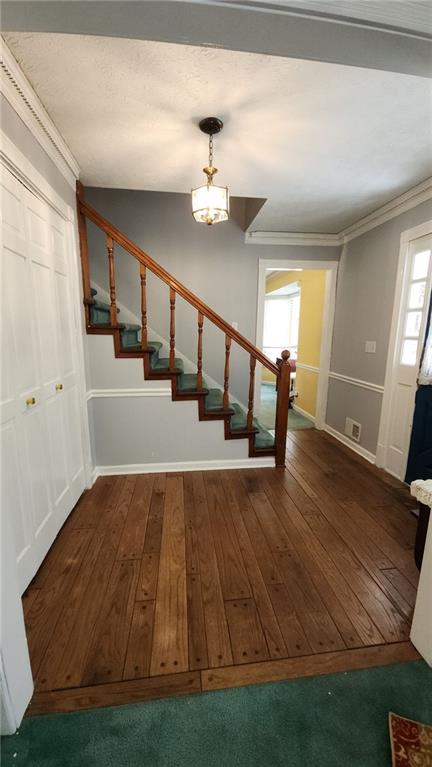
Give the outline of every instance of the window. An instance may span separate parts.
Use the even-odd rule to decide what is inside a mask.
[[[405,312],[399,359],[401,365],[413,367],[417,365],[418,350],[419,338],[422,324],[423,310],[426,298],[426,288],[431,256],[431,250],[422,250],[413,254],[410,265],[408,290],[405,307]]]
[[[274,295],[270,294],[265,297],[264,314],[263,351],[274,363],[283,349],[288,349],[293,359],[297,358],[299,328],[300,306],[300,290],[298,284],[295,291],[285,295]]]

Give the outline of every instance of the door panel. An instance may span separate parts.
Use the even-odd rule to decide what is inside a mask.
[[[2,500],[12,524],[16,549],[20,587],[24,590],[40,565],[60,528],[84,488],[84,472],[78,387],[76,334],[73,328],[73,304],[69,261],[74,255],[67,238],[71,235],[70,227],[49,205],[32,194],[8,172],[4,171],[2,178],[2,266],[1,336],[3,357],[2,400],[0,404],[2,448],[2,472],[8,481],[4,483]]]
[[[432,235],[426,235],[412,240],[408,243],[405,264],[400,308],[393,364],[390,403],[391,416],[388,431],[384,467],[389,472],[401,479],[405,477],[417,386],[421,352],[424,340],[427,321],[428,305],[432,281]]]

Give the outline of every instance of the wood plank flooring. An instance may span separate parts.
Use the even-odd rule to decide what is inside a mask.
[[[288,433],[288,469],[258,469],[110,477],[100,477],[75,508],[22,599],[36,690],[28,714],[62,711],[121,703],[397,662],[418,657],[408,638],[418,576],[413,557],[416,521],[409,511],[414,505],[406,487],[369,464],[323,432],[307,430]]]

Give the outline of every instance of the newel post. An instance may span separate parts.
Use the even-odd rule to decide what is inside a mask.
[[[290,353],[287,349],[281,352],[282,359],[278,362],[280,373],[277,382],[276,423],[275,434],[276,462],[276,467],[285,467],[287,430],[290,389],[290,378],[291,366],[289,361]]]

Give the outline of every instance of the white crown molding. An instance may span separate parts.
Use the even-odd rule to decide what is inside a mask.
[[[343,230],[336,234],[278,232],[258,231],[245,233],[245,243],[259,245],[285,245],[329,247],[340,246],[347,243],[353,239],[432,198],[432,177],[429,177],[419,184],[413,187],[406,192],[387,203]]]
[[[93,482],[100,476],[111,476],[129,474],[140,474],[149,473],[172,472],[205,471],[213,470],[232,469],[274,467],[274,458],[271,457],[263,458],[226,459],[200,461],[172,462],[137,464],[114,465],[98,466],[94,467],[92,476]]]
[[[339,380],[346,383],[381,394],[383,394],[384,390],[384,386],[371,382],[366,381],[335,372],[329,371],[329,379]]]
[[[369,451],[365,448],[358,444],[353,442],[346,436],[327,424],[324,424],[324,431],[329,434],[337,440],[348,447],[374,465],[376,462],[376,458],[375,454]]]
[[[432,198],[432,177],[429,177],[403,194],[394,199],[339,233],[342,242],[346,243],[353,239],[370,230]]]
[[[0,38],[0,49],[1,55],[0,64],[3,74],[1,81],[0,91],[20,117],[44,150],[70,185],[74,190],[76,180],[79,176],[80,169],[70,150],[27,79],[2,38]]]
[[[0,130],[0,159],[4,167],[11,172],[14,176],[37,196],[45,201],[58,212],[60,216],[66,220],[73,220],[73,211],[53,189],[47,181],[2,130]]]
[[[341,241],[339,235],[331,234],[325,234],[286,232],[254,231],[245,233],[245,244],[272,245],[310,246],[329,247],[337,247],[341,245]]]

